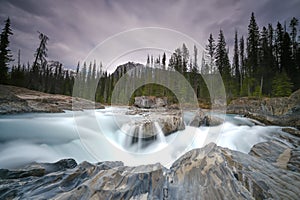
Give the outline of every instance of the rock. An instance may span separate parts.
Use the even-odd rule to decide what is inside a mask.
[[[154,118],[156,118],[163,132],[166,136],[170,134],[179,130],[184,130],[185,128],[185,126],[183,118],[180,112],[176,112],[172,111],[170,115],[167,111],[167,113],[163,113],[162,115],[156,113],[157,116],[155,117],[154,115]]]
[[[74,168],[78,165],[74,159],[64,159],[54,163],[33,163],[24,167],[20,169],[15,170],[1,169],[0,170],[0,179],[12,179],[29,177],[31,176],[40,177],[53,172],[61,171],[65,171],[65,170]]]
[[[74,169],[67,170],[49,174],[47,176],[15,179],[0,179],[0,199],[9,199],[13,198],[24,199],[124,199],[137,198],[141,196],[150,196],[150,199],[162,199],[161,186],[164,182],[163,170],[165,170],[160,164],[146,166],[132,167],[125,167],[119,162],[104,162],[96,164],[91,164],[87,162],[83,162]]]
[[[91,101],[79,98],[62,95],[57,95],[44,93],[23,88],[12,86],[4,85],[0,85],[0,114],[18,113],[37,112],[46,112],[51,113],[64,112],[64,110],[72,110],[95,109],[102,109],[105,107],[98,103]]]
[[[282,131],[292,134],[292,135],[300,137],[300,131],[294,128],[285,127],[287,128],[282,128]]]
[[[167,108],[170,110],[179,110],[180,109],[178,105],[179,104],[171,104],[170,106],[169,104]]]
[[[234,100],[228,105],[227,109],[227,113],[233,113],[242,115],[246,115],[246,116],[260,121],[266,124],[273,124],[283,126],[291,126],[295,127],[299,129],[300,127],[300,90],[296,90],[290,97],[263,98],[250,98],[244,97]]]
[[[254,145],[249,153],[251,155],[260,159],[264,160],[281,168],[286,169],[293,171],[300,172],[300,137],[297,135],[288,134],[286,130],[290,130],[292,128],[284,128],[281,130],[286,131],[279,134],[273,135],[272,140]]]
[[[300,173],[300,147],[298,147],[296,148],[291,150],[290,153],[290,159],[288,160],[287,167],[289,170],[294,171]]]
[[[142,118],[137,120],[133,122],[126,123],[121,129],[128,134],[133,137],[133,143],[137,142],[139,138],[140,138],[146,141],[148,140],[152,140],[157,138],[157,134],[161,131],[166,136],[176,131],[185,129],[184,121],[180,111],[176,111],[156,110],[156,112],[149,112],[147,109],[145,112],[142,110],[131,110],[128,114],[138,114],[142,115]]]
[[[25,100],[22,99],[13,94],[8,86],[0,85],[0,114],[12,113],[19,112],[31,112],[32,110],[32,109]]]
[[[265,161],[255,157],[226,149],[220,148],[211,144],[200,150],[194,150],[186,154],[172,165],[171,169],[172,173],[172,182],[169,187],[170,193],[175,195],[171,199],[193,199],[193,197],[200,197],[204,199],[222,199],[226,198],[231,199],[279,199],[283,198],[288,199],[298,199],[300,195],[297,190],[300,184],[300,174],[291,172],[287,174],[287,171]]]
[[[158,108],[167,106],[168,102],[166,97],[161,98],[152,96],[142,96],[138,97],[135,97],[135,101],[133,105],[139,108],[148,108],[146,109],[153,108]]]
[[[211,113],[207,113],[201,110],[200,111],[199,110],[191,121],[189,125],[192,126],[196,127],[203,126],[217,126],[223,123],[224,121],[225,120],[221,118],[210,114]]]
[[[159,164],[133,167],[123,166],[122,162],[103,162],[95,164],[84,162],[74,168],[64,169],[38,177],[33,176],[29,177],[15,176],[14,178],[6,177],[0,179],[0,199],[110,199],[220,199],[299,199],[300,174],[297,170],[290,171],[296,162],[299,166],[299,160],[288,160],[281,155],[283,163],[288,163],[287,166],[293,166],[283,169],[274,162],[275,158],[269,161],[265,160],[262,156],[254,156],[219,147],[212,143],[200,149],[196,149],[187,153],[174,162],[170,169],[165,168]],[[270,146],[263,142],[260,146],[261,149],[268,149]],[[275,154],[282,155],[282,149]]]

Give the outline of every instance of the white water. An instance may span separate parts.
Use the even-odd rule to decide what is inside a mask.
[[[230,116],[226,118],[226,122],[222,125],[214,127],[200,127],[198,128],[187,126],[185,130],[177,132],[165,137],[158,123],[154,123],[157,131],[157,139],[153,141],[142,141],[141,136],[136,143],[132,144],[132,138],[128,137],[130,131],[134,131],[132,127],[128,126],[128,122],[142,117],[140,115],[130,116],[124,114],[127,108],[106,108],[105,110],[69,112],[57,114],[29,114],[7,115],[0,117],[0,168],[14,168],[34,161],[43,162],[54,162],[63,158],[73,158],[78,162],[87,161],[92,162],[96,162],[108,160],[119,160],[123,161],[125,165],[135,165],[155,163],[159,162],[168,166],[181,155],[190,150],[195,148],[199,148],[210,142],[215,142],[217,145],[246,153],[248,153],[253,145],[266,140],[271,137],[273,133],[280,131],[281,127],[271,126],[256,126],[250,121],[244,118]],[[188,122],[192,113],[186,113],[185,121]]]

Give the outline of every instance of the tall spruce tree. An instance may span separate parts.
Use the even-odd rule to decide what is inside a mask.
[[[275,50],[276,66],[276,72],[282,72],[282,61],[283,51],[282,53],[283,48],[284,32],[283,28],[280,22],[279,23],[278,21],[276,30],[275,45]]]
[[[272,86],[271,86],[273,74],[272,67],[272,62],[273,62],[271,50],[270,51],[269,35],[268,31],[266,27],[263,27],[261,32],[259,54],[259,68],[258,73],[260,74],[261,78],[260,92],[269,95],[271,92]]]
[[[298,19],[294,17],[293,17],[290,22],[290,26],[289,24],[291,31],[290,33],[292,45],[292,52],[293,58],[295,61],[296,57],[297,47],[298,45],[297,40],[296,36],[297,38],[297,27],[299,23],[298,24]]]
[[[12,32],[12,31],[10,27],[10,20],[8,17],[5,23],[4,27],[1,33],[0,39],[0,84],[7,83],[8,75],[8,63],[14,59],[12,59],[11,50],[7,47],[9,47],[9,36],[14,34]]]
[[[247,49],[247,64],[249,76],[254,77],[252,78],[258,79],[260,78],[257,72],[258,70],[258,63],[259,43],[259,28],[256,22],[256,20],[253,12],[252,12],[249,25],[248,28]]]
[[[238,35],[237,31],[235,31],[234,46],[233,64],[235,79],[238,91],[240,91],[241,83],[240,64],[239,59],[239,58]]]
[[[164,51],[162,58],[162,65],[163,69],[166,69],[166,55]]]
[[[216,51],[215,55],[216,61],[216,67],[217,67],[219,71],[223,78],[224,77],[229,78],[230,74],[230,66],[227,49],[226,48],[226,43],[224,35],[222,30],[220,30],[218,40],[218,42],[216,46]]]
[[[206,50],[209,56],[209,65],[210,67],[209,72],[212,73],[214,72],[214,64],[215,54],[216,46],[215,41],[213,37],[212,33],[210,33],[208,41],[208,44],[206,46]]]
[[[240,64],[241,80],[241,84],[243,84],[243,80],[245,77],[246,70],[245,67],[245,53],[244,38],[243,35],[240,39],[239,44]]]
[[[189,51],[185,44],[183,42],[182,48],[182,52],[181,50],[182,54],[182,72],[184,73],[188,71],[188,67],[189,55]]]

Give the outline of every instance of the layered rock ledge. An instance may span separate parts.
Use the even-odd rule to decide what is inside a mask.
[[[180,130],[184,130],[185,126],[183,118],[181,111],[175,110],[162,109],[148,110],[135,108],[131,108],[130,110],[125,113],[128,115],[140,115],[140,118],[128,123],[124,127],[120,129],[127,129],[123,130],[128,134],[133,137],[133,142],[137,142],[138,139],[147,140],[157,139],[159,132],[166,136]]]
[[[299,199],[300,176],[299,153],[300,138],[284,132],[280,134],[274,135],[270,141],[259,143],[252,148],[249,154],[242,153],[219,147],[212,143],[200,149],[192,150],[181,157],[168,169],[158,164],[133,167],[125,166],[120,162],[102,162],[94,164],[84,162],[77,165],[75,161],[71,159],[62,160],[56,163],[34,163],[19,169],[0,169],[0,199],[118,199],[242,199]]]
[[[227,107],[227,113],[230,113],[244,115],[250,118],[258,120],[268,125],[272,124],[282,126],[291,126],[296,127],[300,130],[300,90],[296,90],[290,97],[265,98],[252,98],[244,97],[233,100]]]
[[[105,107],[98,103],[83,99],[79,98],[62,95],[49,94],[18,87],[5,85],[0,85],[0,114],[18,113],[37,112],[44,112],[53,113],[62,112],[65,110],[71,110],[94,109],[101,109]]]

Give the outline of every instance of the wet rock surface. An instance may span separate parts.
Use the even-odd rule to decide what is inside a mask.
[[[164,107],[168,105],[168,102],[166,97],[162,97],[148,96],[138,96],[140,97],[135,97],[135,100],[133,105],[139,108],[148,108],[146,109],[153,108],[157,108]]]
[[[205,112],[201,110],[199,110],[195,115],[191,121],[189,125],[194,127],[207,126],[217,126],[221,124],[225,121],[225,119],[211,114],[209,112]]]
[[[0,85],[0,114],[20,113],[37,112],[44,112],[53,113],[62,112],[65,110],[71,110],[94,109],[101,109],[105,107],[98,103],[87,100],[79,98],[61,95],[57,95],[44,93],[14,86]]]
[[[157,137],[158,133],[161,131],[166,136],[175,132],[181,130],[185,129],[185,126],[181,111],[161,109],[149,112],[149,110],[137,109],[132,109],[126,113],[127,115],[138,114],[142,117],[132,122],[126,123],[126,127],[124,131],[128,134],[135,138],[141,138],[145,140],[150,140]]]
[[[133,167],[123,166],[123,162],[102,162],[95,164],[84,162],[78,165],[72,160],[65,160],[52,164],[33,164],[21,169],[0,170],[0,199],[120,199],[299,199],[300,175],[300,151],[299,146],[300,138],[285,132],[271,136],[271,140],[254,145],[249,154],[242,153],[217,146],[211,143],[200,149],[194,149],[181,157],[168,169],[158,164]]]
[[[258,120],[266,124],[274,124],[282,126],[291,126],[295,127],[300,128],[300,90],[296,90],[290,97],[265,98],[259,99],[261,98],[250,98],[244,97],[234,100],[228,105],[227,109],[227,113],[232,113],[244,115],[251,118]]]

